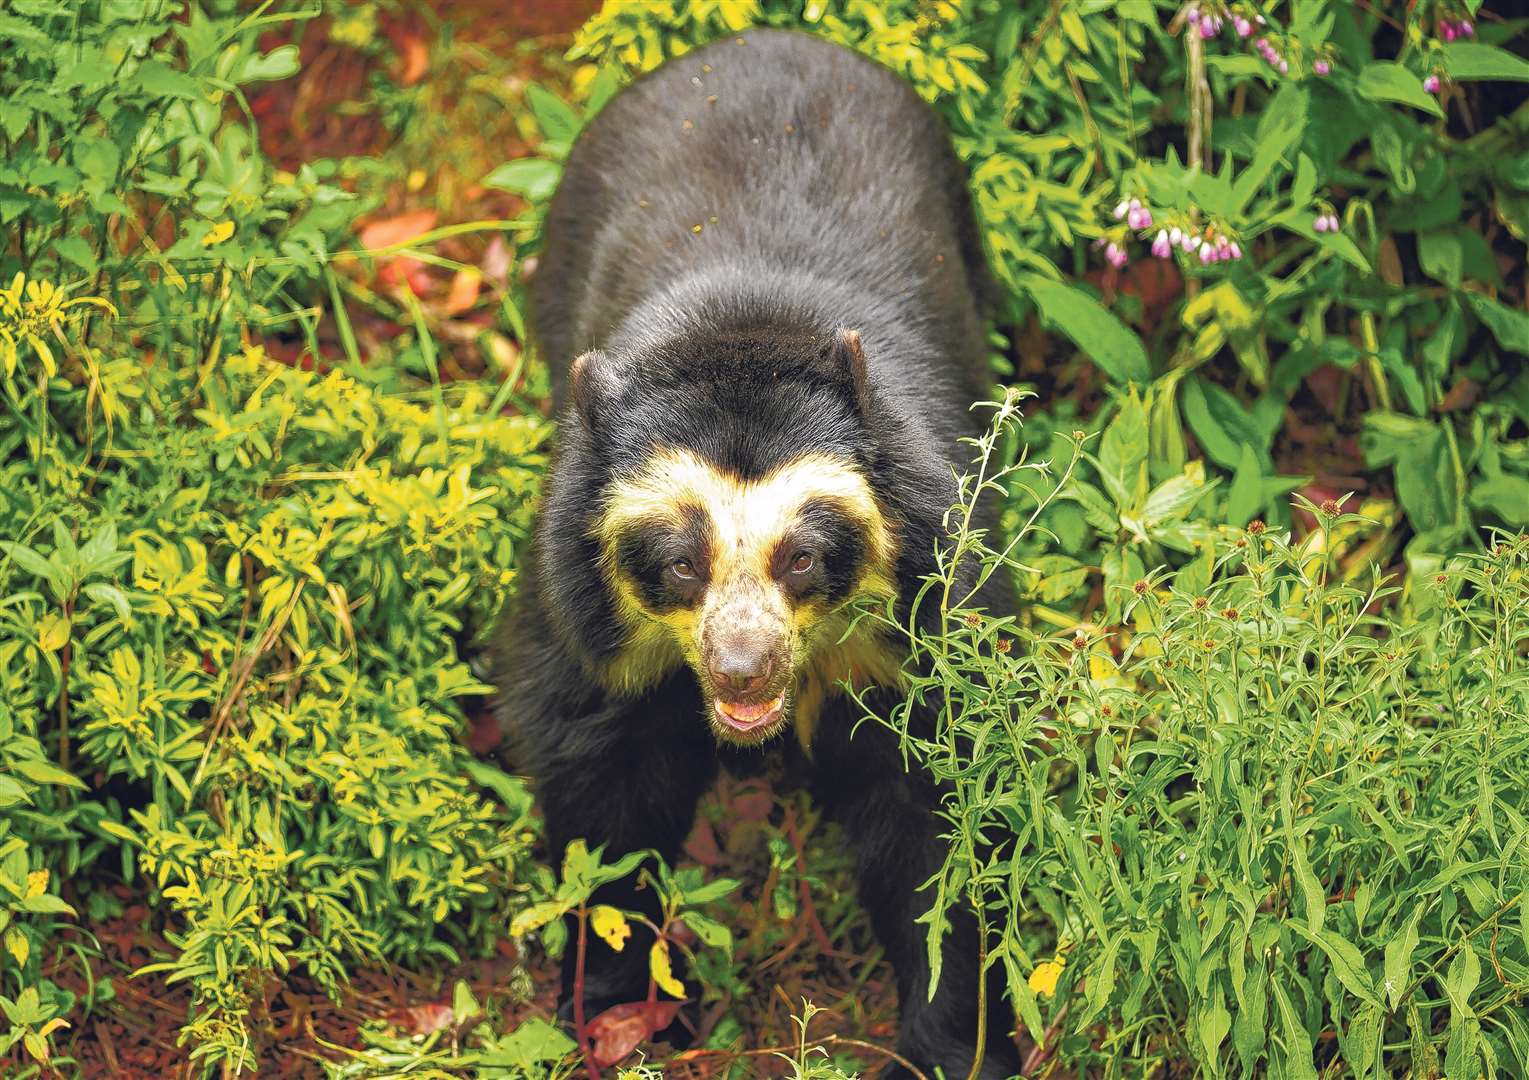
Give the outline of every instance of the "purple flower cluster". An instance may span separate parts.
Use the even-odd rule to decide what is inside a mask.
[[[1224,24],[1222,17],[1208,13],[1202,13],[1197,10],[1191,12],[1188,17],[1188,25],[1191,32],[1198,31],[1202,39],[1208,40],[1219,34]]]
[[[1459,38],[1468,38],[1474,36],[1474,27],[1471,21],[1467,19],[1455,21],[1441,20],[1438,25],[1439,36],[1446,42],[1451,42]]]
[[[1281,56],[1277,50],[1266,37],[1260,37],[1255,43],[1255,47],[1269,64],[1277,69],[1283,74],[1289,73],[1289,60]]]
[[[1335,214],[1327,213],[1316,217],[1313,222],[1314,231],[1336,233],[1340,231],[1340,223]]]
[[[1132,199],[1128,201],[1123,201],[1115,208],[1114,215],[1116,220],[1125,220],[1129,228],[1137,231],[1151,227],[1153,220],[1150,210],[1142,206],[1139,200]]]

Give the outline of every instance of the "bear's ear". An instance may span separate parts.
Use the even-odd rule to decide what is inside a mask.
[[[573,402],[586,424],[594,425],[603,410],[615,399],[620,387],[620,380],[609,357],[599,350],[591,350],[576,357],[570,365],[569,378]]]
[[[841,327],[833,333],[829,347],[830,361],[841,375],[851,391],[858,410],[863,418],[871,415],[871,395],[868,383],[865,357],[859,331]]]

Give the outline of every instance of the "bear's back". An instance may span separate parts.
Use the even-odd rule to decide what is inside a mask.
[[[928,339],[915,353],[956,351],[962,366],[980,362],[980,326],[974,306],[984,273],[960,169],[939,119],[898,76],[842,47],[799,32],[760,30],[729,37],[669,62],[619,93],[582,133],[573,150],[547,220],[545,257],[532,283],[534,328],[559,385],[574,354],[605,345],[632,312],[661,295],[673,308],[694,308],[695,289],[789,294],[816,280],[825,318],[862,329],[874,360],[879,328],[888,327],[888,344],[908,344],[890,324],[916,325]],[[953,373],[946,370],[905,371],[909,389]]]

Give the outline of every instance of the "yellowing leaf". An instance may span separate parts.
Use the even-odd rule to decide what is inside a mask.
[[[212,229],[203,237],[202,242],[203,246],[210,247],[224,242],[233,236],[235,229],[233,222],[229,220],[224,220],[214,225]]]
[[[26,897],[30,898],[40,895],[47,889],[50,875],[48,870],[44,868],[29,873],[27,877],[27,886]]]
[[[18,929],[14,926],[6,931],[5,938],[5,946],[7,950],[15,959],[18,966],[25,966],[30,953],[29,939]]]
[[[622,951],[631,931],[626,919],[619,910],[608,905],[597,905],[591,910],[590,919],[593,930],[615,951]]]
[[[657,940],[650,949],[650,972],[658,987],[673,997],[684,998],[686,993],[683,983],[674,976],[667,942]]]
[[[59,613],[49,613],[43,617],[39,624],[38,633],[38,645],[45,652],[54,652],[62,648],[69,641],[71,628],[69,620]]]
[[[1027,981],[1030,989],[1038,995],[1048,997],[1054,995],[1059,978],[1065,967],[1065,960],[1058,958],[1038,964],[1032,971]]]
[[[548,923],[564,914],[566,910],[563,905],[553,902],[539,902],[516,915],[510,926],[511,935],[519,937]]]

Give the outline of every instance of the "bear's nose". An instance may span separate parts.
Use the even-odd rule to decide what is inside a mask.
[[[769,650],[761,647],[737,645],[719,650],[710,666],[712,677],[718,690],[738,695],[744,695],[761,691],[767,684],[773,668],[773,663]]]

